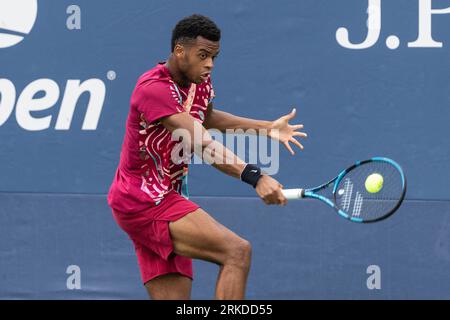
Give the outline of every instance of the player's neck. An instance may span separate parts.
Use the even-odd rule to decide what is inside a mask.
[[[191,84],[187,78],[183,75],[177,67],[177,65],[172,56],[171,55],[165,64],[165,65],[169,71],[172,80],[180,86],[180,87],[188,88]]]

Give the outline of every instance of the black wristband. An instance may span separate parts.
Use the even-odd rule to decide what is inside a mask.
[[[261,175],[261,170],[260,168],[256,166],[251,164],[247,164],[241,174],[241,180],[251,185],[255,188],[259,179],[261,178],[262,174]]]

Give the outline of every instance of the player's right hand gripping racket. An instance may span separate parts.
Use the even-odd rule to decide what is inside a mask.
[[[385,219],[394,213],[400,206],[405,196],[406,190],[406,179],[402,169],[396,162],[390,159],[382,157],[375,157],[370,159],[357,162],[348,168],[342,171],[338,176],[326,183],[314,188],[306,189],[285,189],[281,191],[288,200],[292,200],[304,198],[310,198],[319,199],[335,209],[339,215],[353,222],[365,223],[376,222]]]

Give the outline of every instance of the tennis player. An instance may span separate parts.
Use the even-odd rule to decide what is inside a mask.
[[[286,200],[281,191],[281,184],[254,165],[246,163],[208,135],[207,128],[215,128],[222,131],[229,129],[254,129],[260,133],[265,132],[273,139],[279,140],[294,155],[290,142],[303,150],[303,146],[293,137],[306,137],[306,134],[298,131],[303,125],[291,125],[287,122],[295,116],[295,111],[274,121],[261,121],[239,117],[214,109],[212,103],[214,92],[210,77],[220,48],[220,30],[213,21],[203,15],[193,15],[180,20],[173,30],[171,45],[172,51],[167,61],[158,64],[139,78],[131,98],[131,105],[126,125],[126,130],[119,164],[108,195],[108,203],[119,226],[128,234],[134,245],[143,282],[151,299],[190,299],[193,274],[191,259],[199,259],[215,263],[220,266],[215,293],[215,299],[243,299],[251,260],[251,244],[219,223],[184,194],[188,165],[185,161],[174,161],[174,150],[181,143],[189,141],[189,151],[197,149],[204,151],[209,149],[212,157],[222,159],[211,164],[217,169],[254,187],[259,197],[267,204],[286,205]],[[188,133],[182,142],[171,139],[176,130]],[[195,136],[195,128],[200,125],[203,134]]]

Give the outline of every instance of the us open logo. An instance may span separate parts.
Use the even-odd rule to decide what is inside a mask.
[[[37,16],[38,5],[37,4],[37,0],[0,0],[0,48],[5,48],[13,46],[21,42],[31,31],[35,23]]]
[[[55,130],[69,130],[76,110],[79,106],[78,99],[85,94],[90,94],[81,130],[96,130],[100,118],[106,95],[106,85],[102,79],[94,78],[82,80],[72,76],[63,85],[47,77],[35,79],[24,87],[21,92],[17,90],[14,80],[0,77],[0,128],[10,119],[15,119],[18,125],[26,131],[39,131],[49,129],[53,118],[56,117]],[[21,42],[31,31],[36,21],[38,8],[37,0],[0,0],[0,49],[14,46]],[[75,21],[73,29],[79,29],[80,8],[74,5],[68,7],[67,13],[74,13],[68,18]],[[35,112],[53,109],[53,114],[42,115],[38,116]],[[113,81],[116,77],[115,71],[111,70],[107,74],[108,80]],[[61,103],[58,111],[56,104],[59,100]]]

